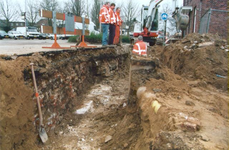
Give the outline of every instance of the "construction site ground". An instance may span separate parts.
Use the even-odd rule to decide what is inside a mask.
[[[84,90],[80,100],[73,103],[73,111],[66,114],[62,122],[56,127],[54,131],[48,133],[49,141],[44,144],[40,141],[30,112],[34,112],[36,103],[32,101],[34,89],[24,85],[23,74],[22,69],[29,65],[28,58],[20,57],[9,60],[3,59],[8,55],[14,55],[42,51],[41,46],[51,46],[53,40],[36,40],[32,41],[22,40],[0,40],[0,140],[0,150],[17,149],[71,150],[120,150],[124,149],[145,150],[159,149],[200,150],[204,149],[211,150],[228,150],[228,78],[228,49],[227,42],[216,35],[206,34],[202,35],[196,34],[191,34],[176,43],[165,46],[156,45],[148,48],[148,58],[132,56],[132,59],[147,60],[156,62],[153,78],[149,73],[149,77],[141,72],[133,75],[134,71],[129,72],[130,65],[128,63],[123,69],[116,72],[111,76],[102,79],[89,88]],[[152,104],[156,101],[160,106],[156,112]],[[137,88],[129,87],[129,85],[141,85],[144,90],[140,91],[138,86]],[[66,46],[73,45],[61,40],[60,45]],[[130,100],[129,92],[130,88],[135,91]],[[22,127],[22,122],[29,122]],[[12,135],[17,135],[13,138],[14,143],[12,143]],[[140,93],[137,98],[137,91]],[[140,80],[132,80],[136,78]],[[150,69],[146,67],[145,70]]]

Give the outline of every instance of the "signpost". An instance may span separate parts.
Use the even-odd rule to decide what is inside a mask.
[[[68,49],[68,47],[60,47],[56,40],[56,34],[67,34],[78,35],[82,36],[81,40],[82,38],[81,44],[74,46],[70,46],[73,47],[91,47],[87,45],[84,41],[84,35],[89,35],[89,30],[85,30],[84,28],[85,24],[89,24],[89,19],[87,18],[76,16],[60,13],[53,11],[41,10],[40,12],[40,16],[48,18],[53,19],[53,26],[41,26],[41,32],[44,33],[54,33],[54,40],[55,40],[52,46],[50,47],[43,47],[43,48],[62,49]],[[56,24],[56,19],[65,21],[65,27],[57,27]],[[75,22],[83,23],[82,24],[82,29],[84,30],[76,29],[75,28]]]
[[[165,45],[166,29],[166,27],[168,16],[168,14],[164,13],[161,14],[161,19],[165,21],[164,34],[163,41],[163,45]]]

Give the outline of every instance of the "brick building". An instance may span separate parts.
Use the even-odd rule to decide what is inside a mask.
[[[0,29],[3,30],[4,30],[6,26],[8,30],[11,30],[16,28],[17,27],[21,27],[25,26],[25,22],[15,21],[17,22],[14,21],[8,22],[5,20],[1,20],[0,18]]]
[[[189,33],[217,33],[222,37],[226,39],[228,34],[227,27],[228,14],[227,7],[227,0],[183,0],[183,5],[186,6],[192,6],[193,10],[188,14],[190,18],[190,22],[188,27],[184,34],[185,35]]]

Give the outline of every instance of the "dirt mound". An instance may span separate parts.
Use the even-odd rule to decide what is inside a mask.
[[[227,131],[228,109],[228,94],[226,93],[227,87],[227,74],[228,70],[227,65],[227,48],[226,41],[221,39],[217,35],[205,34],[191,34],[180,41],[169,45],[164,48],[161,46],[157,46],[151,47],[148,54],[153,59],[158,59],[160,65],[155,70],[156,74],[158,74],[160,78],[151,78],[150,72],[147,77],[150,77],[143,86],[146,89],[144,97],[138,99],[138,105],[140,110],[141,126],[143,130],[140,135],[137,142],[138,148],[147,149],[228,149]],[[143,79],[145,74],[143,71],[139,71],[138,77]],[[156,112],[156,106],[158,107]]]
[[[36,107],[34,101],[30,98],[32,98],[33,91],[24,84],[23,74],[22,72],[26,65],[29,64],[28,59],[23,58],[19,58],[14,61],[10,61],[0,60],[0,119],[0,142],[1,148],[6,150],[11,149],[32,149],[30,148],[36,149],[35,141],[36,139],[35,129],[33,124],[34,120],[34,111]]]
[[[211,87],[213,86],[200,87],[202,81],[189,81],[175,74],[170,70],[165,67],[158,70],[164,77],[163,79],[151,79],[145,84],[146,90],[144,97],[138,100],[138,104],[140,109],[141,125],[143,130],[140,135],[137,142],[138,148],[148,149],[227,149],[228,147],[227,135],[226,130],[227,130],[228,108],[228,100],[226,92],[220,92]],[[161,106],[156,113],[153,107],[153,101],[157,101]]]
[[[227,74],[228,70],[227,63],[227,48],[226,41],[221,39],[217,35],[205,34],[202,35],[198,34],[190,34],[177,43],[166,46],[164,50],[161,55],[161,61],[173,71],[177,74],[181,75],[181,76],[190,80],[200,80],[212,85],[218,89],[227,90]]]

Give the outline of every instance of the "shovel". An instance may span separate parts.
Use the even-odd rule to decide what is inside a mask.
[[[39,114],[39,122],[40,120],[39,125],[39,135],[43,143],[45,143],[48,139],[48,137],[46,132],[44,128],[43,122],[43,118],[42,116],[40,103],[39,96],[37,88],[36,80],[33,66],[35,64],[31,63],[30,62],[32,72],[33,80],[36,94],[35,92],[36,99],[37,97],[37,102]]]
[[[131,102],[130,98],[132,97],[130,97],[131,93],[131,84],[132,70],[131,59],[132,55],[130,55],[130,59],[129,72],[129,81],[128,94],[128,102],[126,103],[130,104]]]

